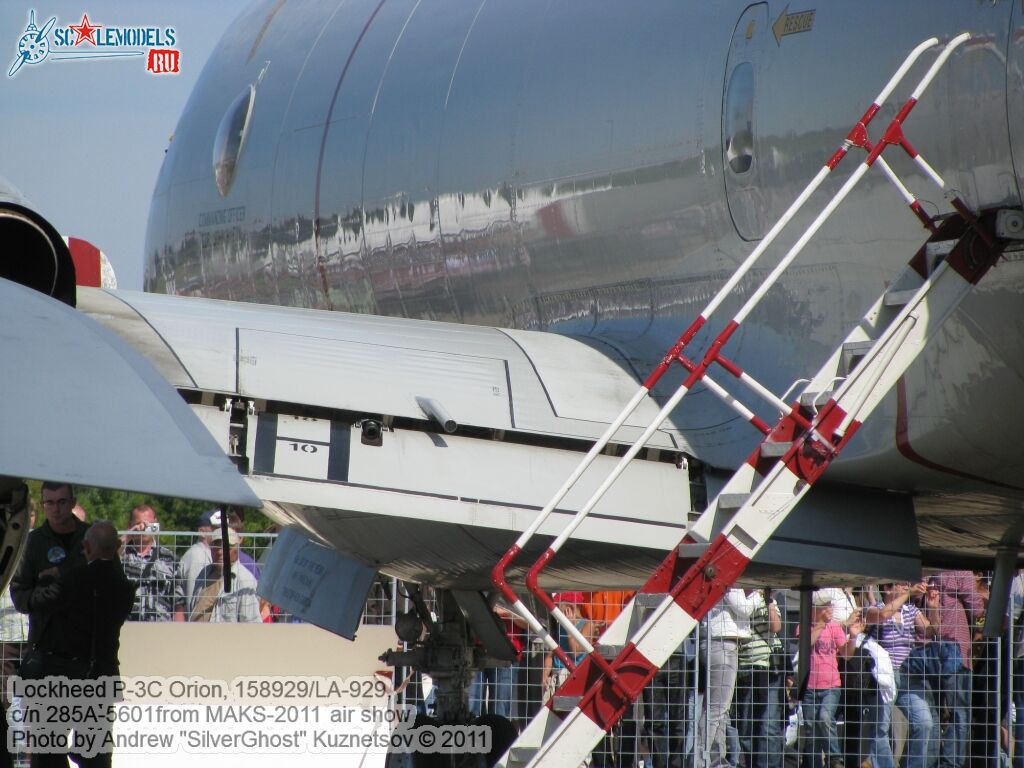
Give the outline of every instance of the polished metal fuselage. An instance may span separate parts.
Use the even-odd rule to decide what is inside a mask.
[[[865,0],[808,4],[647,0],[640,2],[349,0],[287,3],[259,0],[230,28],[208,64],[175,133],[155,191],[147,239],[146,288],[152,291],[552,331],[622,354],[642,377],[828,158],[910,49],[933,34],[943,42],[965,30],[973,37],[951,60],[906,123],[913,144],[971,205],[1019,207],[1024,154],[1024,15],[1017,0]],[[889,397],[829,474],[830,478],[911,491],[1015,495],[1024,487],[1023,410],[1015,403],[1024,379],[1024,266],[1011,257],[987,277],[905,378],[905,398]],[[889,182],[873,170],[731,341],[728,355],[778,394],[815,371],[926,237]],[[701,461],[728,470],[744,460],[757,438],[748,425],[699,387],[672,416]],[[255,86],[251,117],[230,189],[222,197],[213,174],[214,137],[229,105],[250,86]],[[752,69],[750,169],[737,174],[726,158],[731,75],[746,61]],[[902,156],[892,162],[933,213],[949,210],[941,194]],[[773,251],[708,325],[720,329],[782,252]],[[881,112],[872,135],[890,119],[937,52],[929,52]],[[778,37],[772,27],[788,13],[814,10],[809,29]],[[811,202],[820,206],[863,157],[854,153]]]

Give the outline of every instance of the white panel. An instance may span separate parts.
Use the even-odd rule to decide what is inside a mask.
[[[611,423],[640,387],[640,383],[605,355],[571,338],[549,334],[503,329],[504,333],[517,342],[529,358],[542,382],[558,417]],[[660,410],[652,399],[643,402],[626,422],[627,425],[646,427]]]
[[[458,497],[464,499],[542,507],[579,462],[580,453],[454,436],[443,436],[401,431],[384,433],[381,447],[362,446],[358,431],[352,431],[349,481],[355,483]],[[684,526],[690,508],[688,472],[669,464],[635,460],[594,509],[594,513]],[[559,507],[575,511],[581,507],[618,460],[601,455]]]
[[[326,420],[288,416],[279,416],[277,420],[277,437],[274,455],[274,473],[280,475],[318,479],[327,479],[330,453],[330,422]]]
[[[499,359],[305,336],[239,329],[239,389],[245,396],[299,402],[308,402],[336,408],[424,419],[424,414],[415,401],[416,396],[432,397],[439,401],[457,422],[511,428],[509,400],[504,362]]]
[[[312,479],[327,479],[328,470],[329,450],[328,446],[307,442],[290,440],[279,437],[277,441],[274,459],[275,474],[297,477],[304,477]]]
[[[424,419],[415,401],[416,396],[436,398],[459,424],[595,440],[639,385],[631,374],[582,342],[542,332],[512,331],[449,323],[291,308],[122,291],[112,292],[84,289],[79,300],[88,312],[147,356],[175,386],[235,394],[242,388],[250,397]],[[651,446],[686,450],[680,434],[669,426],[652,437]],[[654,401],[644,401],[630,423],[645,426],[658,411]],[[642,429],[626,425],[615,437],[620,441],[636,439]]]

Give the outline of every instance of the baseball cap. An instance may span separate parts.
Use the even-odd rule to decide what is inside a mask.
[[[554,600],[555,603],[566,603],[574,605],[583,605],[586,601],[584,594],[578,591],[569,591],[567,592],[562,592],[555,595]]]
[[[202,527],[219,527],[221,524],[221,519],[222,511],[218,508],[204,511],[198,518],[197,526]]]
[[[813,599],[813,603],[814,607],[824,607],[833,605],[833,597],[829,592],[822,590],[814,592]]]
[[[198,517],[197,527],[210,527],[217,528],[221,526],[221,520],[222,510],[218,508],[214,508],[203,513]],[[236,510],[232,509],[228,515],[228,521],[230,525],[245,519]]]
[[[239,544],[240,538],[238,534],[234,530],[230,529],[228,531],[228,542],[230,546],[236,546]],[[223,541],[223,536],[218,532],[212,535],[208,538],[208,542],[212,545],[220,545]]]

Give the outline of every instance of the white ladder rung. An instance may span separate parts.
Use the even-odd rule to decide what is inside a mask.
[[[781,458],[792,446],[792,442],[776,441],[766,441],[761,444],[760,449],[760,455],[764,458]]]
[[[509,752],[509,760],[507,764],[508,768],[520,768],[527,765],[537,752],[539,747],[515,746]]]
[[[799,398],[799,405],[810,408],[819,408],[829,401],[833,393],[832,389],[820,392],[808,391],[801,394]]]
[[[888,307],[900,307],[906,305],[913,297],[916,293],[918,289],[907,289],[905,290],[891,290],[887,292],[884,297],[884,305]]]
[[[556,694],[552,699],[552,708],[557,712],[568,712],[572,710],[579,704],[583,697],[580,695],[566,695]]]
[[[749,493],[723,493],[718,495],[717,506],[718,510],[731,509],[740,509],[749,497]]]

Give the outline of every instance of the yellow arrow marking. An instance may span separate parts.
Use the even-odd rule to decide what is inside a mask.
[[[810,31],[813,26],[816,10],[803,11],[792,14],[788,14],[788,4],[772,26],[773,31],[778,45],[781,46],[781,41],[784,36]]]

